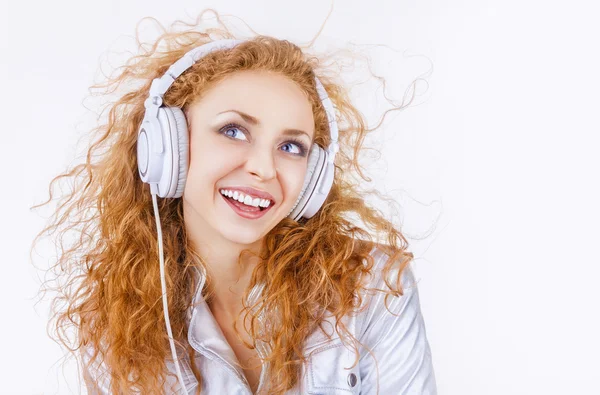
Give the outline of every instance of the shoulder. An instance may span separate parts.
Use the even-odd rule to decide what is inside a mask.
[[[420,314],[419,298],[416,278],[410,264],[405,264],[403,269],[399,258],[390,263],[392,253],[388,245],[375,244],[369,254],[373,261],[371,269],[364,277],[361,286],[361,302],[360,311],[357,317],[356,329],[359,340],[373,338],[372,346],[384,334],[380,333],[386,330],[404,314],[405,319],[408,315]],[[400,288],[395,288],[399,270],[400,272]],[[398,294],[394,295],[391,290],[401,291],[402,295]],[[366,267],[368,263],[365,258],[363,263]],[[385,272],[385,267],[389,265],[389,271]],[[386,278],[391,287],[386,284]]]
[[[369,272],[363,279],[361,284],[364,288],[371,289],[378,289],[382,291],[389,292],[393,290],[408,291],[417,287],[414,271],[410,265],[412,258],[412,253],[408,252],[404,252],[403,254],[391,261],[393,254],[391,247],[381,244],[374,244],[369,253],[369,257],[374,262]],[[398,289],[387,286],[384,275],[392,287],[394,286],[399,272],[401,270],[400,283],[400,288]],[[363,259],[363,265],[368,267],[367,259]],[[387,273],[383,270],[389,266]]]
[[[362,345],[359,358],[360,366],[361,392],[371,393],[378,389],[380,393],[417,394],[435,395],[437,392],[431,352],[427,337],[423,316],[421,312],[417,282],[413,271],[409,263],[397,261],[389,262],[390,255],[384,249],[376,247],[371,252],[374,263],[365,285],[367,292],[363,302],[368,306],[357,315],[357,338]],[[400,274],[401,294],[391,292],[384,279],[384,268],[388,262],[392,265],[388,273],[388,281],[391,286],[395,286],[400,268],[405,265]]]

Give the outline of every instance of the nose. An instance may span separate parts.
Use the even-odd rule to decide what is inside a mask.
[[[251,174],[263,180],[270,180],[276,176],[275,160],[274,155],[270,146],[262,148],[257,144],[250,152],[246,161],[245,166],[246,170]]]

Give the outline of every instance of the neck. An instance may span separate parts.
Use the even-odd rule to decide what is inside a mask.
[[[258,254],[262,245],[262,238],[249,245],[238,244],[205,230],[197,221],[186,221],[186,227],[187,235],[207,266],[207,275],[211,278],[213,293],[209,305],[211,310],[218,309],[222,315],[234,317],[241,311],[243,296],[249,285],[252,273],[260,259],[247,253],[240,257],[241,252],[246,249]]]

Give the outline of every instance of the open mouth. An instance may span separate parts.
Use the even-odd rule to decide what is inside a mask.
[[[266,212],[270,210],[274,203],[271,203],[267,208],[259,207],[249,206],[234,199],[226,196],[222,194],[220,194],[222,197],[235,212],[241,216],[247,218],[254,219],[263,216]]]

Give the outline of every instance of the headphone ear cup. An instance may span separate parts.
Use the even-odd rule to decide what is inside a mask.
[[[298,198],[292,209],[287,217],[297,221],[300,219],[305,211],[312,195],[313,195],[317,182],[324,167],[326,157],[326,153],[318,144],[314,143],[311,149],[308,160],[307,169],[302,189]],[[305,216],[305,218],[309,218],[313,215]]]
[[[163,171],[161,179],[158,185],[158,196],[165,198],[177,198],[182,196],[185,187],[185,183],[187,176],[189,157],[189,138],[186,118],[181,109],[177,107],[160,107],[157,116],[162,129],[163,140],[165,143],[165,154],[163,158]]]
[[[174,147],[177,147],[178,155],[178,162],[173,163],[178,165],[174,167],[174,171],[173,173],[176,177],[173,183],[176,187],[172,198],[178,198],[182,196],[184,191],[189,167],[189,133],[187,125],[187,121],[183,112],[179,107],[168,107],[171,111],[176,123],[177,141]]]

